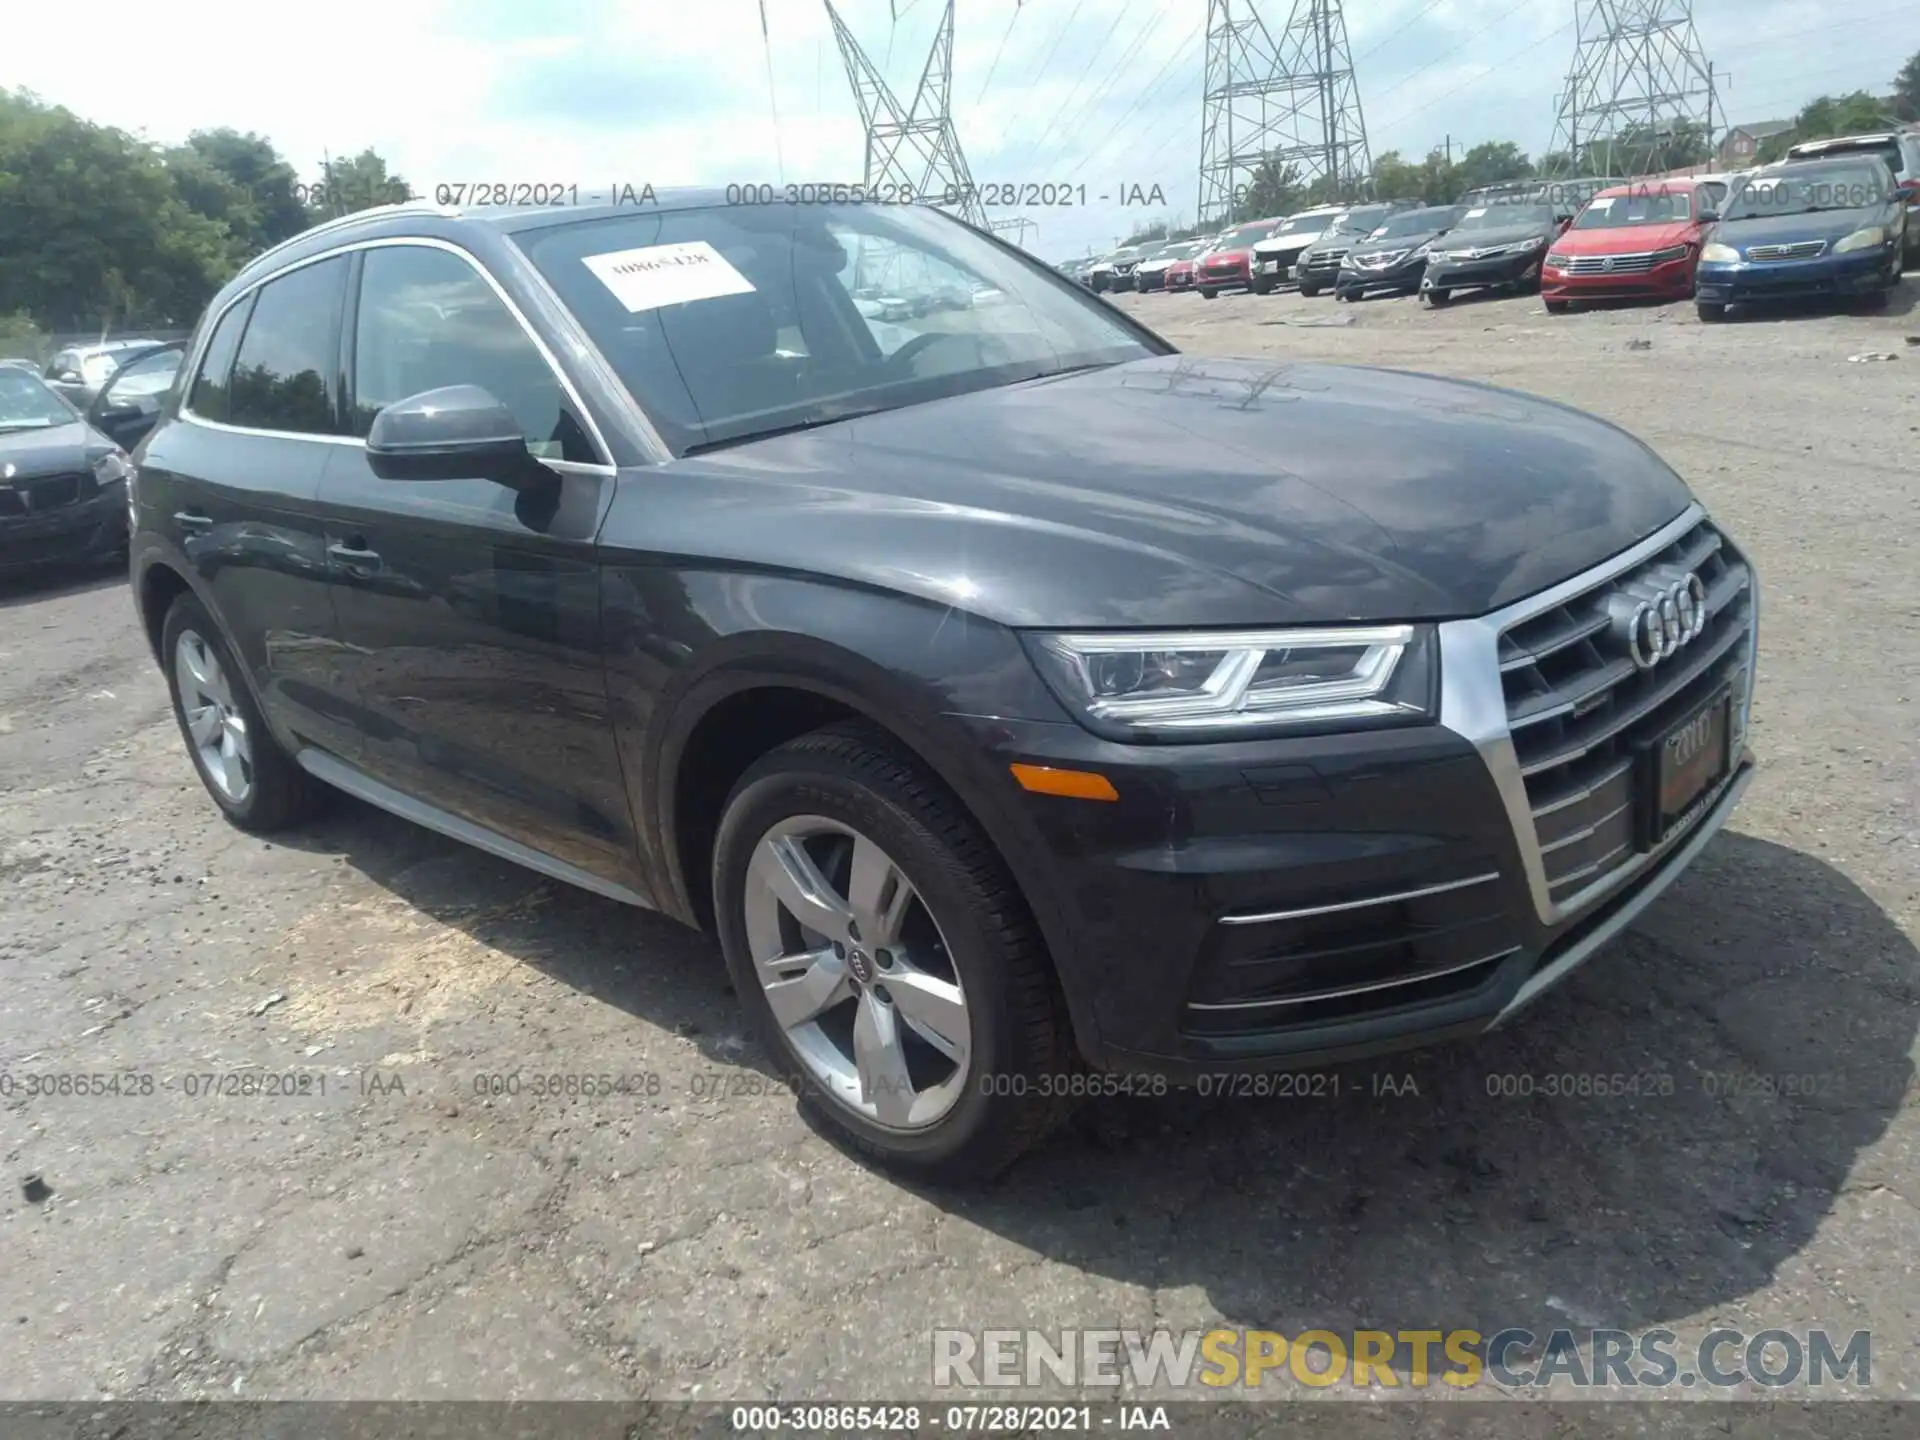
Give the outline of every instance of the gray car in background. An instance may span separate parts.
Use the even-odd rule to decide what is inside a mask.
[[[133,353],[151,349],[156,342],[150,339],[104,341],[86,345],[66,347],[58,351],[46,366],[42,377],[49,387],[76,406],[84,410],[116,372],[121,362]]]

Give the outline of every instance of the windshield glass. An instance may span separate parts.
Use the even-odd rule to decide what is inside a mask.
[[[1536,205],[1489,204],[1468,209],[1454,228],[1459,231],[1516,229],[1526,227],[1548,227],[1558,223],[1552,206]]]
[[[0,431],[47,428],[69,424],[77,418],[77,412],[31,373],[10,367],[0,367]]]
[[[1755,176],[1736,189],[1723,212],[1723,219],[1732,220],[1861,208],[1885,202],[1889,189],[1889,172],[1882,166],[1867,164],[1826,164]]]
[[[1325,229],[1331,217],[1328,213],[1311,213],[1287,218],[1274,233],[1280,235],[1291,234],[1309,231],[1317,232]]]
[[[1575,221],[1573,228],[1583,230],[1626,227],[1687,221],[1692,215],[1691,196],[1684,192],[1652,192],[1610,197],[1604,196],[1593,199]]]
[[[1217,248],[1225,250],[1248,246],[1277,232],[1272,221],[1265,221],[1240,227],[1224,236],[1217,243]]]
[[[1385,206],[1352,210],[1328,227],[1332,232],[1345,235],[1358,234],[1367,234],[1380,225],[1392,212]]]
[[[1408,211],[1393,216],[1371,233],[1370,239],[1381,240],[1429,233],[1447,228],[1460,213],[1456,206]]]
[[[1158,350],[1106,306],[1036,263],[1023,260],[933,209],[852,204],[657,210],[532,230],[516,236],[677,454],[1153,354]],[[980,284],[999,295],[991,306],[974,302]]]

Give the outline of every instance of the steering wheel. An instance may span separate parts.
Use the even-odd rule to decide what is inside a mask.
[[[891,354],[887,361],[889,368],[906,368],[912,359],[938,342],[971,338],[944,331],[931,331],[917,335]]]

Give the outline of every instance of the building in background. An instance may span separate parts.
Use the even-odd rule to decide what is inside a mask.
[[[1717,149],[1717,160],[1721,165],[1732,168],[1741,168],[1751,165],[1760,146],[1766,140],[1793,130],[1793,121],[1764,121],[1735,126],[1728,130]]]

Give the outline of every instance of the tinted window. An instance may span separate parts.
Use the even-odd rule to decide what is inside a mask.
[[[106,389],[106,403],[111,404],[147,399],[165,393],[172,385],[182,362],[182,351],[168,350],[132,361],[121,368]]]
[[[1152,343],[1080,288],[930,208],[854,204],[687,209],[558,224],[516,236],[676,451],[714,445],[1153,354]]]
[[[567,401],[555,373],[493,289],[467,261],[447,251],[421,246],[371,248],[365,255],[354,342],[354,433],[365,437],[379,409],[425,391],[461,384],[479,385],[503,402],[519,421],[532,453],[540,458],[592,462],[600,459]]]
[[[230,419],[229,378],[238,344],[253,303],[250,296],[231,307],[220,320],[208,345],[188,398],[188,410],[203,418],[224,423]]]
[[[232,371],[230,423],[246,427],[306,434],[337,433],[334,378],[337,367],[336,321],[347,265],[344,256],[305,266],[263,286],[257,296]]]

